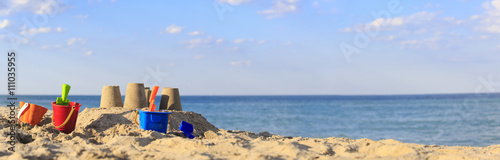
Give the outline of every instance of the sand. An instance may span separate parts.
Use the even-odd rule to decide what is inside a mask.
[[[169,124],[169,128],[166,134],[153,131],[144,131],[133,123],[134,111],[121,108],[100,108],[86,109],[80,112],[75,131],[70,134],[61,133],[50,124],[52,112],[48,111],[40,125],[33,127],[26,123],[18,123],[18,138],[21,143],[16,143],[16,153],[6,150],[10,146],[7,142],[9,138],[7,134],[10,130],[7,125],[7,116],[8,108],[0,107],[0,122],[1,142],[0,159],[96,159],[100,158],[105,159],[430,159],[500,159],[500,145],[483,147],[447,146],[427,145],[404,143],[393,139],[374,141],[369,139],[327,138],[322,139],[316,138],[290,137],[271,134],[267,132],[257,133],[219,129],[212,125],[201,115],[193,112],[173,111]],[[195,127],[195,139],[186,139],[177,128],[181,120],[191,122]]]

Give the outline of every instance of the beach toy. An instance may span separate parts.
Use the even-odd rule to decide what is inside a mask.
[[[154,86],[150,96],[149,102],[150,104],[149,109],[150,111],[154,111],[156,107],[155,103],[154,105],[156,95],[158,91],[159,87],[158,86]]]
[[[63,84],[62,89],[62,95],[61,97],[57,97],[56,104],[61,105],[67,105],[65,106],[69,105],[70,100],[68,99],[67,98],[69,92],[71,87],[67,84]]]
[[[166,87],[162,89],[162,93],[160,105],[160,110],[175,110],[182,111],[182,107],[181,103],[180,96],[178,88],[172,88]]]
[[[123,103],[120,91],[119,86],[104,86],[102,90],[100,105],[100,108],[121,107],[123,107]]]
[[[153,130],[159,132],[166,133],[168,124],[169,117],[171,113],[172,112],[162,112],[154,111],[156,112],[146,111],[142,111],[139,109],[137,109],[135,114],[134,121],[138,126],[139,124],[139,128],[146,130]],[[137,122],[137,117],[139,114],[139,122]]]
[[[194,137],[196,136],[192,135],[193,131],[193,125],[187,122],[183,121],[182,121],[180,125],[179,130],[183,131],[184,135],[189,138],[191,139],[196,138]]]
[[[128,83],[126,93],[125,95],[124,108],[131,109],[137,109],[145,107],[149,107],[147,105],[147,101],[146,96],[144,90],[144,84],[142,83]]]
[[[57,129],[67,134],[71,133],[75,128],[76,122],[78,117],[78,113],[81,105],[80,103],[73,102],[69,102],[69,105],[59,105],[55,102],[52,102],[53,112],[52,123],[55,127]]]
[[[151,91],[150,87],[145,87],[145,91],[146,99],[149,100],[150,99]],[[150,106],[149,101],[147,101],[147,106]]]
[[[22,102],[20,101],[19,103],[21,108],[17,116],[18,119],[23,122],[29,123],[29,124],[34,126],[39,124],[42,119],[44,115],[47,111],[48,109],[38,105],[29,103]]]

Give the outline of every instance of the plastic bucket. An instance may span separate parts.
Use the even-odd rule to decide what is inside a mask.
[[[137,109],[136,114],[134,120],[137,125],[139,125],[139,128],[146,130],[153,130],[159,132],[166,133],[168,124],[169,117],[171,113],[171,112],[146,111],[142,111],[139,109]],[[139,115],[139,122],[137,122],[137,115]]]
[[[29,123],[29,124],[34,126],[39,124],[42,119],[44,115],[47,111],[48,109],[38,105],[24,102],[19,101],[21,102],[19,103],[21,108],[20,111],[18,115],[19,120],[23,122]]]
[[[52,122],[56,129],[57,129],[67,134],[71,133],[75,128],[76,123],[78,115],[79,109],[81,105],[80,103],[73,102],[69,102],[69,106],[57,105],[56,102],[52,102],[53,112]]]

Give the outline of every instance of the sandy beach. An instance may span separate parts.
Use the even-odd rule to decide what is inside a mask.
[[[219,129],[206,120],[202,115],[193,112],[173,111],[169,121],[169,126],[167,134],[151,131],[142,130],[134,122],[135,111],[121,108],[89,108],[80,111],[75,131],[69,134],[61,133],[50,123],[52,112],[48,110],[39,126],[33,127],[26,123],[18,123],[17,137],[19,141],[15,145],[15,152],[8,151],[9,128],[7,124],[8,107],[0,107],[1,115],[0,128],[2,132],[2,139],[0,155],[1,159],[138,159],[500,159],[500,145],[494,145],[486,147],[451,146],[426,145],[406,143],[391,139],[376,141],[368,139],[361,139],[337,138],[333,137],[321,139],[317,138],[289,137],[271,134],[267,132],[257,133]],[[187,139],[178,128],[182,120],[193,123],[195,139]]]

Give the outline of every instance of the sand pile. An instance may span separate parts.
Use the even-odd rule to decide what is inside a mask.
[[[47,113],[40,125],[33,127],[25,123],[18,124],[18,138],[21,143],[17,143],[15,153],[6,150],[10,146],[7,142],[9,129],[7,125],[7,108],[0,106],[0,147],[6,149],[0,151],[0,158],[5,159],[92,159],[102,158],[109,159],[335,159],[485,159],[500,159],[500,145],[485,147],[457,147],[403,143],[392,139],[387,140],[375,141],[367,139],[329,138],[322,139],[295,137],[285,137],[264,132],[258,134],[249,132],[218,129],[199,114],[191,112],[173,112],[171,118],[167,134],[139,129],[133,122],[134,111],[121,108],[103,108],[85,109],[80,113],[75,131],[70,134],[61,133],[50,124],[51,110]],[[181,120],[187,121],[195,125],[195,139],[186,139],[177,129]]]
[[[143,132],[134,122],[135,110],[131,110],[117,107],[111,108],[87,108],[79,114],[75,131],[83,134],[95,136],[101,136],[110,134],[125,135],[135,135]],[[205,132],[209,130],[217,132],[219,128],[217,128],[209,122],[200,114],[192,112],[180,111],[169,111],[171,113],[168,126],[167,133],[179,135],[183,135],[181,131],[178,129],[181,121],[185,121],[194,125],[194,129],[193,135],[202,136]]]

